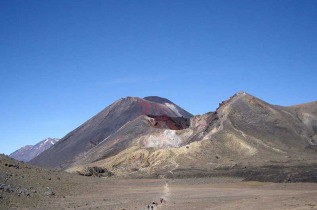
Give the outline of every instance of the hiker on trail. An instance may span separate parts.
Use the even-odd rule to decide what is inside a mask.
[[[147,209],[149,210],[150,209],[150,205],[147,205]]]
[[[160,202],[162,205],[163,199],[163,198],[160,198]]]
[[[154,206],[152,205],[151,204],[151,209],[153,210]]]

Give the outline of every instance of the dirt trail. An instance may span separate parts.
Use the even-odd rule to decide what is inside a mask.
[[[164,186],[164,190],[162,198],[164,198],[165,200],[169,200],[168,199],[170,195],[170,191],[168,183],[168,182],[167,180]]]
[[[172,157],[171,161],[175,164],[175,167],[168,171],[172,174],[173,174],[173,171],[177,169],[179,166],[180,165],[176,162],[176,158],[181,154],[179,154],[177,155],[173,157]]]

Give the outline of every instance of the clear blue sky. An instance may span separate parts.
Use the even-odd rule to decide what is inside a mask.
[[[202,114],[209,111],[214,111],[220,102],[241,90],[245,91],[270,103],[282,105],[292,105],[316,100],[317,58],[317,1],[300,0],[296,1],[288,0],[217,1],[209,0],[155,0],[134,1],[126,0],[75,0],[44,0],[0,0],[0,153],[8,154],[27,144],[34,144],[47,137],[62,137],[119,98],[130,96],[142,97],[156,95],[167,98],[194,114]]]

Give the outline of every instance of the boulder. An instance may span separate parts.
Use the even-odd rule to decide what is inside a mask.
[[[47,186],[47,190],[45,193],[44,191],[44,195],[48,196],[52,196],[56,194],[48,187]]]

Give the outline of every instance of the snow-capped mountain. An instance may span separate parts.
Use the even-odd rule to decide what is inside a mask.
[[[14,159],[22,161],[27,162],[31,160],[36,157],[43,152],[48,149],[53,145],[60,139],[56,138],[47,138],[33,146],[32,145],[28,145],[21,148],[17,150],[11,154],[9,156]]]

